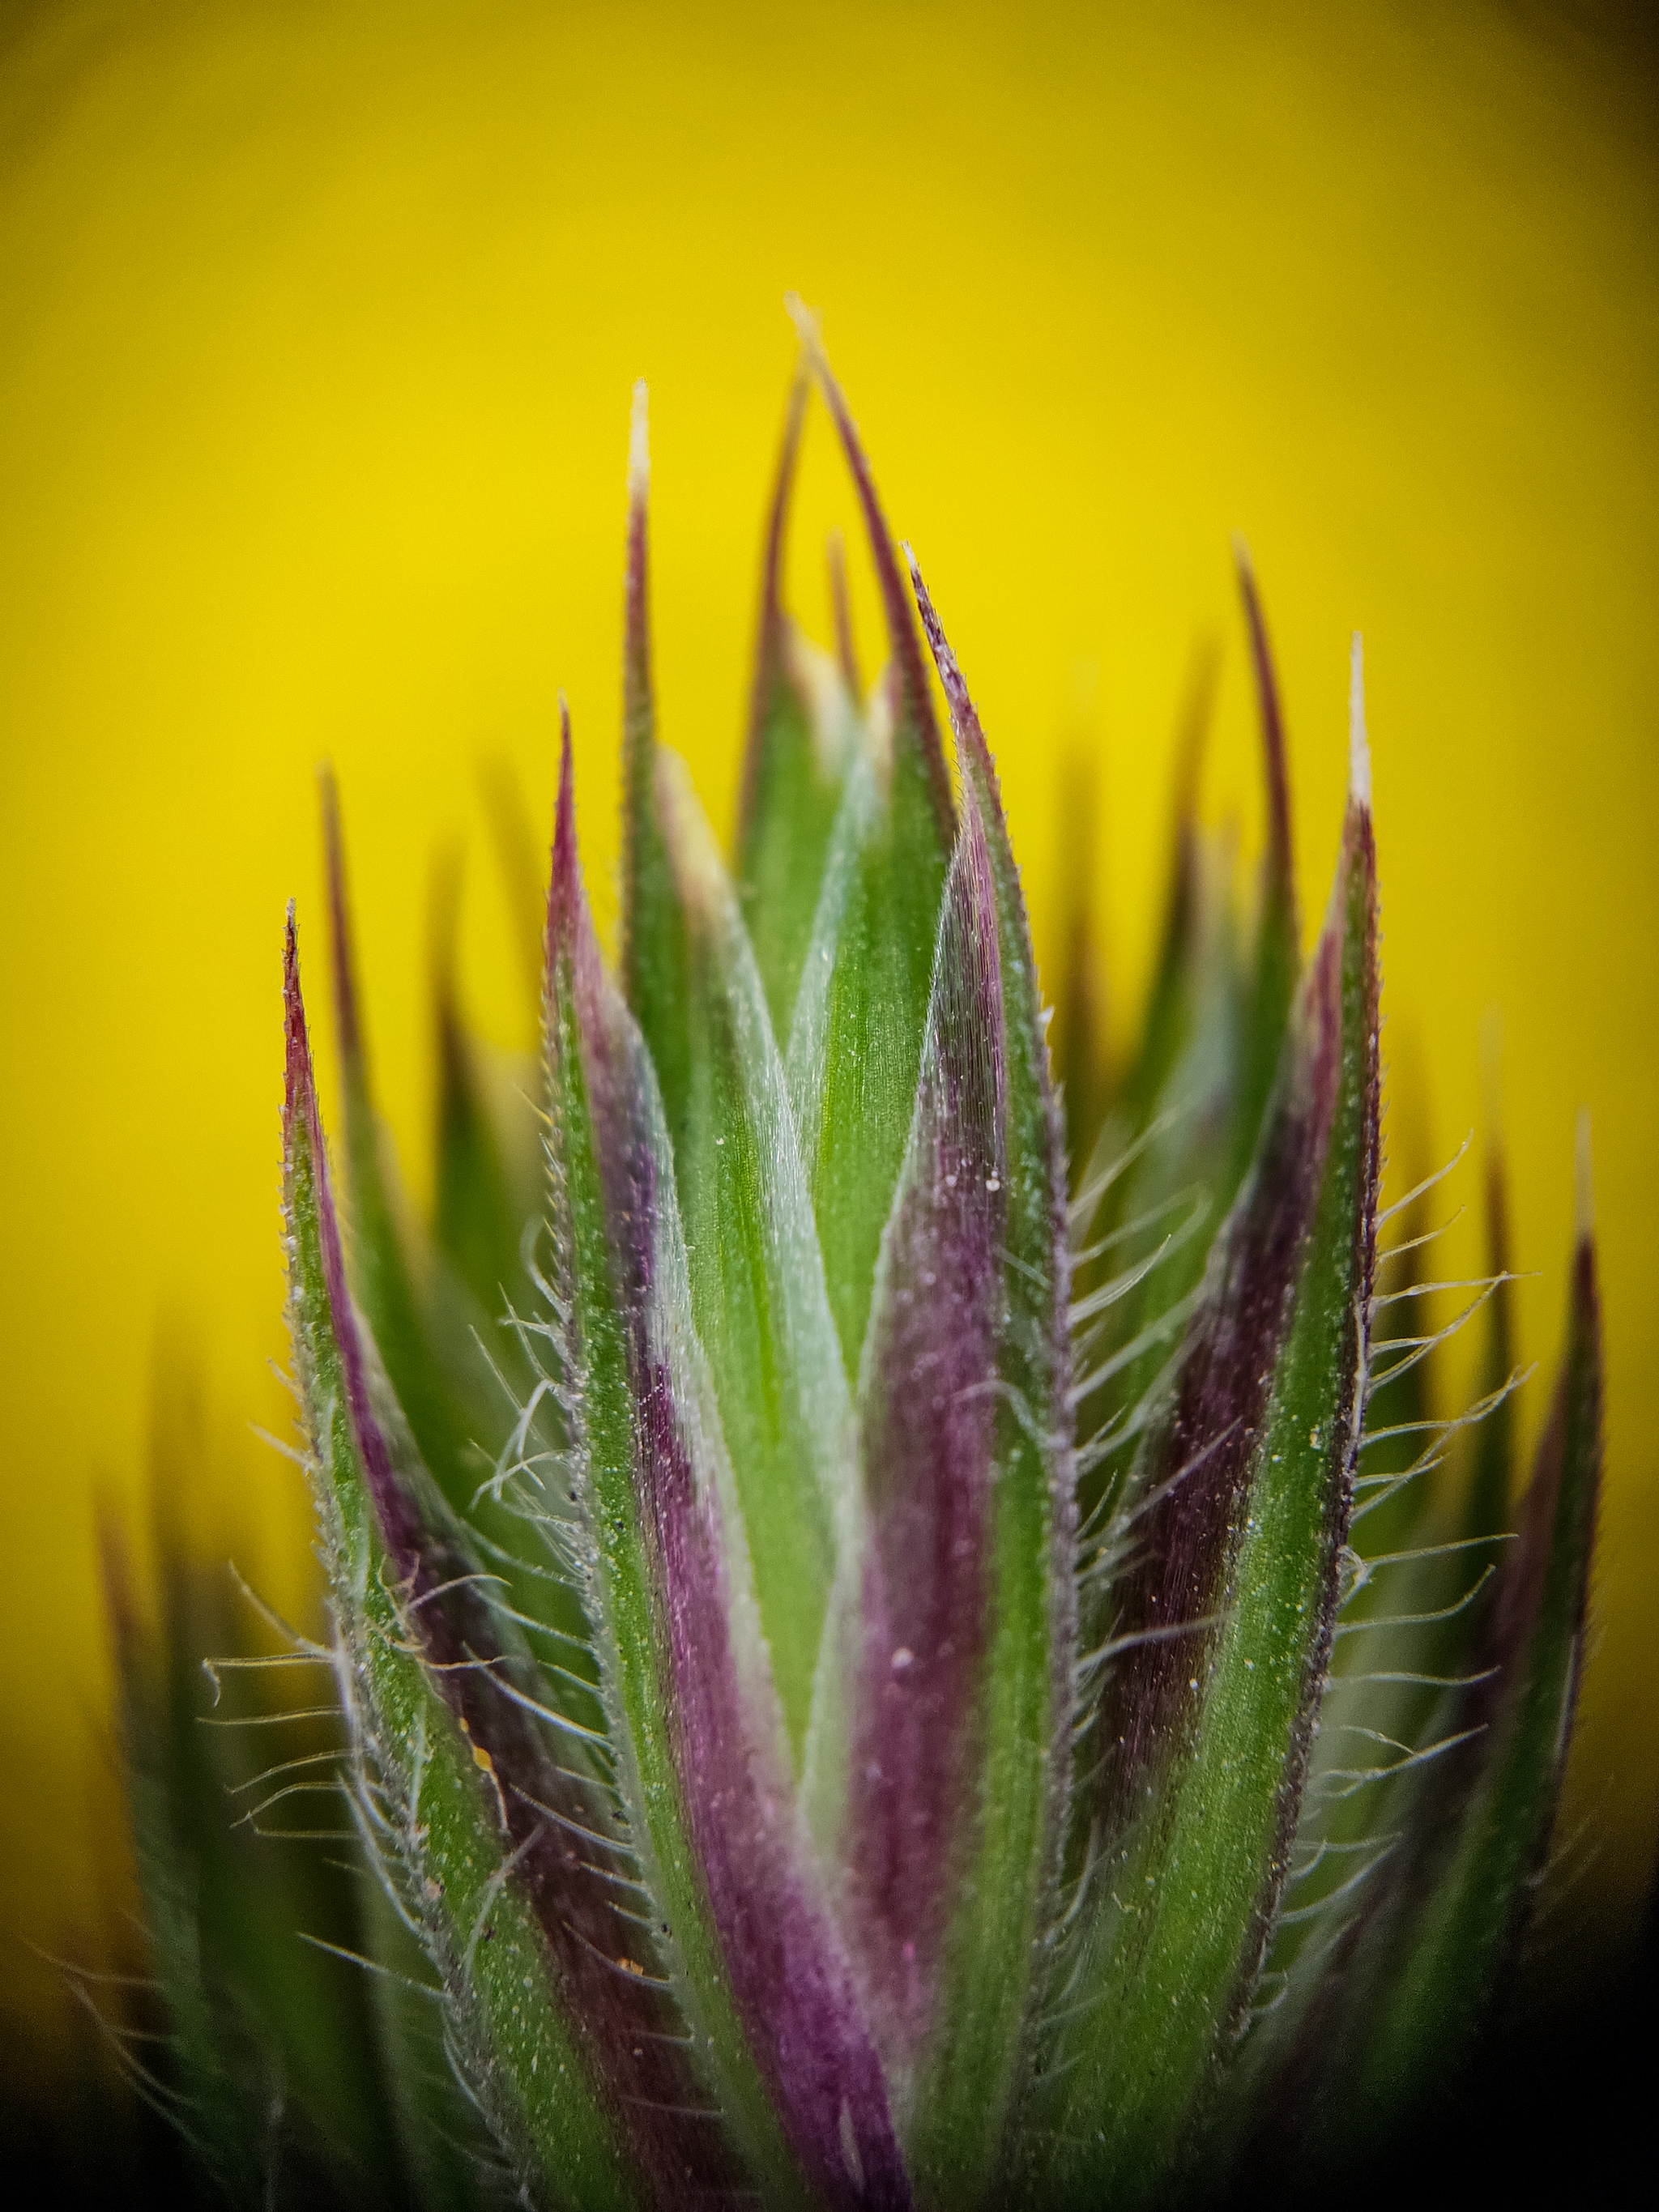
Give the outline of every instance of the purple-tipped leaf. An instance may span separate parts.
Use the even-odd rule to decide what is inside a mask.
[[[1578,1207],[1564,1356],[1528,1485],[1519,1503],[1516,1540],[1503,1548],[1487,1601],[1475,1615],[1463,1694],[1451,1700],[1447,1719],[1462,1740],[1421,1776],[1391,1888],[1400,1899],[1389,1943],[1362,1961],[1371,1999],[1352,2024],[1352,2073],[1342,2088],[1359,2124],[1382,2124],[1413,2098],[1453,2080],[1505,1993],[1545,1863],[1572,1731],[1583,1659],[1601,1467],[1602,1359],[1599,1287],[1589,1201],[1587,1127],[1581,1126]]]
[[[764,2186],[783,2198],[897,2206],[908,2201],[878,2063],[793,1796],[787,1741],[754,1599],[738,1490],[726,1455],[712,1379],[692,1322],[690,1287],[659,1094],[639,1030],[601,969],[578,869],[567,739],[550,908],[548,1026],[553,1113],[553,1228],[568,1322],[566,1377],[580,1417],[574,1454],[592,1533],[594,1602],[602,1659],[625,1730],[624,1790],[676,1942],[686,1998],[719,2075],[726,2107]]]
[[[902,574],[867,460],[844,396],[830,368],[814,321],[798,301],[791,299],[790,308],[808,359],[839,435],[864,518],[889,637],[896,757],[914,756],[926,777],[942,834],[948,841],[954,832],[955,815],[948,772],[928,685],[926,659]]]
[[[1280,1893],[1331,1644],[1360,1420],[1374,1253],[1378,1139],[1376,899],[1369,772],[1356,683],[1350,798],[1337,876],[1322,938],[1299,991],[1255,1162],[1215,1246],[1171,1394],[1147,1434],[1109,1537],[1116,1565],[1109,1637],[1095,1657],[1101,1687],[1089,1753],[1097,1813],[1076,1944],[1057,2002],[1052,2123],[1059,2131],[1055,2178],[1137,2201],[1156,2192],[1192,2145],[1219,2061],[1249,2005]]]
[[[870,748],[852,767],[829,848],[787,1048],[788,1082],[813,1200],[831,1309],[849,1379],[856,1376],[868,1322],[874,1271],[908,1137],[927,1011],[943,882],[955,836],[955,811],[915,624],[866,459],[812,325],[802,311],[796,315],[808,356],[836,424],[862,507],[887,622],[891,659],[885,701],[872,710]]]
[[[734,863],[741,906],[762,975],[775,1033],[781,1048],[787,1041],[848,762],[862,739],[855,695],[844,671],[809,647],[782,605],[782,561],[791,491],[809,385],[804,372],[793,382],[767,531],[756,663]]]
[[[296,940],[290,913],[285,968],[285,1190],[290,1245],[290,1319],[343,1657],[342,1684],[367,1765],[362,1796],[389,1877],[404,1893],[449,2006],[471,2091],[520,2172],[546,2172],[586,2200],[620,2206],[635,2201],[634,2172],[683,2171],[684,2155],[708,2156],[694,2140],[667,2142],[660,2124],[634,2125],[626,2104],[635,2087],[634,2047],[673,2027],[658,1979],[624,1975],[615,1963],[640,1946],[608,1880],[590,1861],[590,1848],[625,1856],[628,1845],[611,1817],[598,1747],[565,1723],[556,1753],[540,1711],[538,1671],[487,1595],[487,1584],[422,1464],[348,1295],[299,985]],[[653,2041],[650,2069],[683,2099],[678,2046]]]
[[[963,2203],[992,2189],[1005,2158],[1005,2131],[1028,2046],[1036,1960],[1051,1923],[1069,1779],[1075,1640],[1073,1459],[1071,1453],[1069,1266],[1063,1135],[1045,1042],[1045,1020],[1020,880],[1007,831],[995,768],[963,676],[912,560],[919,613],[947,702],[969,816],[982,830],[994,914],[1004,1085],[999,1297],[994,1356],[994,1486],[987,1545],[988,1636],[984,1715],[966,1864],[956,1893],[911,2156],[939,2201]]]
[[[994,895],[982,824],[970,799],[947,885],[915,1115],[893,1212],[885,1233],[860,1378],[860,1448],[870,1529],[858,1587],[846,1816],[840,1844],[847,1917],[890,2075],[907,2084],[933,2021],[951,1905],[968,1859],[983,1728],[996,1418],[995,1382],[1005,1227],[1006,1078]]]

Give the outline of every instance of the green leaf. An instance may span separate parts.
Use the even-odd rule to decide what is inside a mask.
[[[624,691],[623,743],[623,899],[621,978],[624,997],[644,1035],[659,1085],[671,1146],[678,1160],[692,1088],[690,951],[685,937],[685,920],[654,799],[658,748],[650,649],[649,611],[649,462],[647,388],[641,381],[635,386],[629,458],[624,623]]]
[[[385,2060],[390,2104],[404,2157],[407,2187],[420,2212],[477,2212],[500,2201],[507,2190],[489,2185],[498,2179],[511,2187],[496,2145],[456,2075],[447,2048],[445,1991],[433,1976],[430,1959],[383,1881],[371,1876],[364,1881],[367,1941],[379,2045]]]
[[[172,1731],[165,1656],[140,1628],[122,1548],[112,1526],[101,1531],[106,1602],[115,1664],[116,1711],[138,1890],[170,2046],[165,2075],[149,2068],[137,2080],[139,2091],[178,2129],[202,2165],[235,2204],[258,2203],[271,2153],[267,2124],[272,2084],[265,2058],[212,1984],[200,1904],[197,1859],[188,1832],[195,1796],[179,1774],[179,1744]]]
[[[474,2095],[515,2168],[570,2204],[625,2207],[638,2202],[629,2168],[589,2072],[592,2061],[562,2013],[543,1930],[514,1878],[507,1848],[507,1802],[489,1751],[465,1738],[436,1680],[460,1696],[491,1678],[453,1673],[434,1679],[419,1656],[439,1614],[413,1615],[404,1604],[410,1531],[442,1517],[437,1492],[417,1464],[401,1473],[380,1441],[385,1498],[376,1498],[365,1455],[372,1386],[344,1292],[298,989],[297,957],[290,914],[288,960],[289,1084],[285,1156],[290,1328],[312,1458],[320,1529],[342,1653],[339,1680],[363,1763],[358,1792],[362,1820],[445,1992],[453,2043]],[[463,1572],[422,1593],[422,1601],[477,1579]],[[382,1390],[379,1419],[395,1418],[395,1402]],[[384,1516],[396,1510],[399,1534],[389,1540]],[[461,1553],[453,1531],[446,1540],[452,1560]]]
[[[1376,1960],[1395,1937],[1408,1884],[1407,1838],[1429,1765],[1458,1741],[1457,1682],[1497,1553],[1493,1529],[1475,1530],[1437,1473],[1485,1400],[1458,1422],[1435,1419],[1428,1382],[1441,1336],[1427,1331],[1428,1266],[1436,1239],[1430,1207],[1446,1169],[1425,1178],[1378,1217],[1392,1240],[1378,1249],[1368,1349],[1364,1417],[1333,1656],[1281,1906],[1263,1972],[1264,1998],[1227,2083],[1225,2128],[1232,2157],[1285,2156],[1291,2142],[1310,2172],[1316,2169],[1354,2021],[1374,2000]],[[1461,1318],[1498,1301],[1486,1283]],[[1400,1102],[1390,1099],[1390,1118],[1398,1132]],[[1498,1394],[1502,1405],[1514,1380],[1507,1376]]]
[[[1244,2019],[1277,1905],[1328,1662],[1362,1408],[1365,1322],[1371,1287],[1378,1138],[1374,860],[1357,649],[1352,784],[1340,860],[1324,931],[1300,993],[1252,1169],[1217,1243],[1172,1392],[1146,1437],[1115,1528],[1114,1632],[1095,1659],[1104,1678],[1093,1726],[1096,1847],[1079,1906],[1076,1945],[1065,1960],[1036,2108],[1054,2148],[1034,2177],[1034,2198],[1057,2180],[1136,2203],[1156,2194],[1194,2143],[1222,2056]]]
[[[849,1381],[856,1376],[868,1320],[876,1262],[909,1133],[927,1012],[942,891],[955,833],[954,806],[915,624],[859,436],[809,319],[793,303],[807,355],[840,435],[862,509],[887,625],[891,663],[872,712],[869,759],[851,769],[831,842],[787,1053],[789,1085],[814,1205],[831,1307]]]
[[[387,1138],[375,1113],[369,1074],[368,1048],[354,959],[343,840],[337,788],[331,768],[322,768],[319,781],[332,940],[335,1022],[340,1063],[345,1199],[350,1224],[354,1290],[425,1460],[459,1507],[482,1473],[466,1459],[465,1423],[428,1338],[409,1255]]]
[[[663,1111],[641,1031],[603,975],[577,861],[569,745],[566,733],[550,908],[548,1010],[552,1223],[565,1389],[573,1412],[571,1490],[590,1530],[592,1610],[618,1750],[618,1781],[640,1860],[673,1947],[678,1984],[743,2159],[771,2203],[842,2197],[859,2170],[875,2177],[896,2162],[874,2053],[862,2050],[844,1963],[824,1954],[830,1930],[788,1799],[788,1746],[749,1585],[741,1505],[720,1445],[720,1417],[696,1334]],[[821,2048],[811,2048],[804,2014],[826,2004],[836,2017]],[[832,2089],[828,2129],[812,2103]]]
[[[1242,954],[1231,902],[1232,850],[1204,836],[1196,819],[1198,786],[1218,663],[1213,650],[1200,651],[1194,662],[1178,759],[1171,884],[1163,942],[1135,1063],[1102,1136],[1085,1183],[1103,1202],[1079,1206],[1090,1239],[1080,1254],[1073,1293],[1079,1337],[1080,1510],[1088,1526],[1135,1440],[1203,1267],[1209,1240],[1200,1232],[1230,1207],[1250,1163],[1279,1059],[1300,959],[1283,720],[1265,625],[1246,549],[1234,543],[1258,696],[1267,830],[1253,946]],[[1087,1644],[1097,1627],[1085,1602],[1082,1628]]]
[[[761,974],[735,896],[681,760],[655,742],[650,712],[645,582],[646,481],[642,410],[636,416],[629,534],[627,849],[631,858],[628,939],[634,1006],[660,1089],[686,1244],[696,1328],[709,1364],[746,1529],[756,1594],[796,1767],[803,1756],[823,1625],[852,1489],[852,1407],[829,1310],[812,1211]],[[772,588],[801,391],[798,389],[775,508],[770,560]]]
[[[799,375],[792,392],[767,534],[756,672],[739,812],[735,870],[742,909],[760,970],[775,1036],[787,1040],[814,921],[821,882],[848,762],[862,740],[857,701],[842,669],[809,646],[781,604],[781,570],[790,495],[808,386]]]
[[[1406,1881],[1423,1901],[1358,2027],[1360,2048],[1353,2100],[1376,2119],[1455,2070],[1488,2019],[1515,1955],[1547,1847],[1571,1736],[1581,1668],[1601,1463],[1602,1366],[1599,1294],[1589,1197],[1587,1124],[1580,1124],[1579,1206],[1565,1348],[1559,1375],[1513,1544],[1506,1547],[1470,1654],[1472,1686],[1459,1706],[1462,1727],[1476,1732],[1425,1776],[1413,1813]]]
[[[325,1653],[256,1651],[226,1571],[209,1571],[186,1551],[186,1496],[208,1471],[195,1392],[165,1358],[155,1370],[150,1476],[161,1613],[155,1625],[139,1626],[114,1530],[105,1531],[106,1576],[117,1662],[118,1706],[140,1886],[167,2016],[167,2040],[139,2054],[161,2081],[155,2094],[237,2201],[262,2203],[271,2172],[347,2171],[360,2192],[374,2191],[394,2158],[361,1972],[318,1945],[356,1943],[356,1883],[309,1832],[337,1828],[339,1786],[331,1723],[295,1714],[329,1692]],[[207,1665],[214,1683],[234,1678],[241,1692],[235,1711],[209,1711]]]
[[[434,872],[432,902],[432,1000],[438,1044],[439,1080],[434,1231],[436,1243],[483,1316],[498,1319],[509,1300],[522,1295],[521,1238],[531,1210],[511,1188],[501,1139],[487,1101],[477,1053],[461,1021],[455,969],[459,881],[459,854],[443,855]]]
[[[1249,994],[1243,1017],[1232,1158],[1226,1191],[1229,1202],[1249,1164],[1279,1063],[1281,1046],[1300,971],[1300,926],[1297,902],[1286,744],[1278,684],[1252,562],[1242,536],[1235,536],[1234,552],[1249,641],[1261,732],[1267,830]]]
[[[697,1334],[710,1364],[726,1445],[735,1473],[760,1614],[797,1769],[803,1754],[826,1607],[854,1492],[852,1416],[793,1117],[754,957],[730,884],[682,762],[659,751],[653,807],[672,862],[688,957],[687,1057],[691,1079],[674,1158]]]
[[[986,2197],[1005,2157],[1005,2132],[1028,2036],[1032,1985],[1052,1905],[1070,1771],[1074,1573],[1069,1393],[1068,1269],[1063,1138],[1044,1036],[1045,1021],[1020,879],[1010,843],[994,766],[966,687],[913,561],[910,568],[925,632],[945,689],[964,787],[983,825],[995,911],[1005,1092],[1000,1299],[982,1717],[975,1796],[946,1940],[933,2033],[922,2064],[909,2151],[920,2188],[939,2205],[963,2205]]]
[[[421,1461],[508,1589],[515,1609],[560,1641],[559,1662],[544,1665],[543,1695],[562,1712],[591,1723],[596,1694],[586,1630],[568,1561],[549,1557],[543,1534],[526,1518],[524,1488],[539,1486],[562,1445],[556,1398],[538,1385],[530,1346],[539,1322],[536,1296],[519,1257],[520,1207],[480,1090],[474,1048],[460,1030],[453,981],[453,903],[440,878],[434,921],[434,985],[445,1060],[441,1091],[438,1178],[440,1249],[422,1250],[398,1194],[391,1156],[374,1108],[353,957],[338,805],[331,774],[323,771],[322,790],[344,1115],[346,1188],[352,1227],[353,1289]],[[520,1324],[510,1332],[500,1323],[503,1291]]]

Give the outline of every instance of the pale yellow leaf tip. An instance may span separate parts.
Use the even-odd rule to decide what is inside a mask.
[[[797,293],[791,291],[785,295],[785,307],[805,352],[816,362],[823,358],[823,343],[817,318]]]
[[[1581,1243],[1594,1235],[1595,1220],[1590,1114],[1587,1107],[1580,1110],[1577,1122],[1575,1172],[1575,1235]]]
[[[650,471],[648,420],[648,388],[642,378],[633,386],[629,465],[629,489],[631,501],[642,501],[648,493]]]
[[[1353,632],[1351,648],[1348,793],[1351,803],[1370,809],[1372,789],[1370,754],[1365,721],[1364,684],[1363,642],[1360,632]]]

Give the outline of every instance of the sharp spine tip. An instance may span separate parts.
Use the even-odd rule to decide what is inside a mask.
[[[633,388],[630,427],[629,480],[630,496],[636,501],[642,500],[648,491],[650,471],[648,420],[648,387],[644,379],[636,380]]]
[[[1349,797],[1352,803],[1370,809],[1372,785],[1370,753],[1365,722],[1364,684],[1363,639],[1356,629],[1352,639],[1349,729]]]
[[[785,294],[785,307],[805,350],[816,363],[822,356],[822,339],[817,318],[798,293],[792,290]]]

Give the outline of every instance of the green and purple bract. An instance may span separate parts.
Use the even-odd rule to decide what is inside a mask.
[[[1235,910],[1224,857],[1182,800],[1172,902],[1139,1050],[1069,1161],[1023,892],[986,736],[914,560],[906,580],[844,401],[808,329],[767,535],[753,709],[732,869],[658,729],[649,653],[647,463],[637,400],[627,541],[622,959],[606,971],[582,882],[567,718],[546,912],[535,1144],[490,1091],[440,960],[440,1194],[430,1234],[402,1204],[374,1104],[351,950],[337,803],[325,781],[343,1115],[334,1192],[289,918],[284,1198],[295,1367],[332,1628],[316,1646],[343,1727],[307,1774],[345,1806],[352,1944],[374,1989],[355,2136],[294,2057],[339,1996],[267,2003],[279,1943],[231,1960],[235,1893],[210,1821],[186,1823],[139,1629],[118,1608],[134,1812],[172,2073],[152,2077],[208,2170],[250,2202],[270,2179],[235,2116],[283,2078],[313,2166],[356,2201],[592,2206],[1137,2204],[1218,2184],[1260,2144],[1294,2160],[1369,2139],[1467,2060],[1505,1986],[1551,1833],[1580,1661],[1599,1469],[1600,1358],[1593,1247],[1583,1199],[1565,1373],[1512,1539],[1506,1261],[1493,1255],[1485,1431],[1431,1413],[1423,1243],[1382,1218],[1376,860],[1356,647],[1349,789],[1327,915],[1304,962],[1296,909],[1285,734],[1255,580],[1240,568],[1262,716],[1270,836],[1252,925]],[[808,645],[781,606],[782,547],[805,404],[815,381],[852,467],[889,635],[887,671],[860,696],[844,611],[834,657]]]

